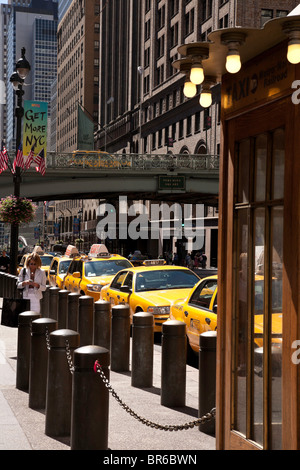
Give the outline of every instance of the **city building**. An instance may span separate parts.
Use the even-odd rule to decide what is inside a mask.
[[[78,129],[79,125],[78,114],[83,112],[83,116],[95,123],[97,128],[98,118],[99,57],[99,3],[92,0],[86,0],[84,6],[81,0],[73,0],[60,22],[58,28],[57,75],[57,137],[56,148],[58,152],[67,152],[78,149]]]
[[[15,70],[15,63],[19,59],[23,46],[26,50],[26,57],[31,65],[31,71],[24,89],[24,100],[34,100],[50,102],[50,93],[51,85],[57,74],[57,1],[33,0],[23,4],[20,2],[11,2],[11,10],[8,17],[7,28],[7,37],[6,60],[7,65],[6,76],[6,125],[5,132],[7,150],[15,150],[15,117],[14,112],[16,104],[14,93],[9,79]]]

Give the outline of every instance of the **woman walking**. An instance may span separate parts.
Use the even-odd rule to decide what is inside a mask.
[[[16,286],[20,289],[23,289],[23,299],[30,299],[30,310],[40,314],[40,301],[43,295],[42,292],[46,290],[46,274],[41,268],[42,263],[39,254],[33,253],[29,255],[26,261],[26,268],[21,269],[18,280],[18,285]]]

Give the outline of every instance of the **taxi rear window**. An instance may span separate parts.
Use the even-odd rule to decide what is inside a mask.
[[[125,260],[95,260],[85,263],[84,267],[85,271],[85,277],[93,277],[105,275],[113,275],[117,273],[122,269],[132,267],[129,261]]]

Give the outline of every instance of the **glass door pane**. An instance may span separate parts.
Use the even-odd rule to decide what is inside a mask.
[[[253,437],[256,443],[263,445],[263,387],[264,369],[263,365],[264,351],[263,343],[264,327],[264,307],[265,285],[264,271],[265,271],[265,208],[259,208],[254,210],[254,255],[253,278],[253,293],[252,297],[253,301],[253,333],[252,333],[254,352],[254,370],[252,371],[253,389]]]
[[[282,292],[282,277],[283,255],[283,207],[274,207],[271,212],[272,240],[272,255],[271,259],[272,265],[271,305],[271,331],[272,335],[271,344],[271,363],[272,379],[271,383],[272,389],[272,407],[271,411],[272,429],[272,449],[281,449],[282,405],[281,397],[282,381]]]
[[[246,380],[247,348],[247,332],[248,318],[247,303],[248,281],[248,239],[249,227],[248,225],[249,211],[246,209],[238,211],[237,229],[238,235],[237,266],[238,275],[237,284],[237,303],[236,334],[236,379],[235,384],[237,401],[235,417],[235,428],[240,432],[246,436],[246,399],[247,395]]]
[[[255,149],[255,201],[261,201],[265,200],[266,194],[266,181],[267,159],[267,152],[268,136],[265,134],[261,134],[256,138]]]

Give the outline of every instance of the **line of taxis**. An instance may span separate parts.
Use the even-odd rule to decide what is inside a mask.
[[[48,256],[43,267],[48,274],[49,284],[69,291],[91,296],[96,301],[100,299],[108,301],[113,305],[125,303],[129,305],[130,309],[131,321],[134,314],[141,311],[153,313],[154,319],[154,332],[161,332],[162,323],[170,319],[185,322],[188,342],[188,351],[198,354],[199,350],[199,336],[205,332],[217,329],[217,275],[206,277],[202,279],[193,271],[186,267],[169,265],[163,260],[145,260],[142,266],[135,266],[127,259],[117,254],[110,254],[104,244],[93,244],[88,255],[81,255],[74,246],[69,245],[64,255],[55,256],[40,254],[42,258]],[[260,298],[263,280],[256,275],[255,284],[255,299],[256,304],[254,328],[255,338],[255,347],[262,347],[263,318],[262,310],[257,303]],[[282,322],[281,305],[277,309],[272,316],[272,323],[274,327],[272,345],[281,346]],[[273,292],[276,292],[278,283],[275,278]]]

